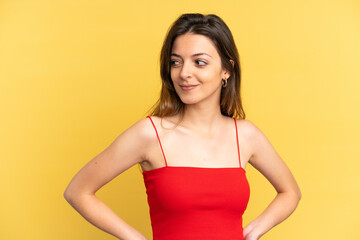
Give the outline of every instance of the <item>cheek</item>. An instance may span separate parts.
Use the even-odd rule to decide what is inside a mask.
[[[171,69],[170,72],[170,76],[172,81],[177,81],[178,77],[178,73],[177,73],[176,69]]]
[[[208,71],[201,72],[199,76],[204,82],[208,82],[212,84],[217,85],[219,83],[221,83],[221,72],[216,69],[212,69]]]

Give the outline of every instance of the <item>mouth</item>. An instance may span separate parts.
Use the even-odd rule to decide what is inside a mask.
[[[180,85],[181,89],[184,91],[189,91],[197,87],[199,85]]]

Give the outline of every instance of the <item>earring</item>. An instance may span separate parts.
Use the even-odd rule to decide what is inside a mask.
[[[225,88],[227,85],[227,80],[229,79],[223,79],[222,82],[222,86]]]

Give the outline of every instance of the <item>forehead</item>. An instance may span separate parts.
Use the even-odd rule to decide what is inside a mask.
[[[173,44],[172,51],[172,53],[175,53],[181,55],[181,56],[192,55],[199,53],[206,53],[212,56],[217,55],[218,55],[217,50],[212,40],[207,37],[203,35],[198,34],[186,33],[188,34],[181,35],[176,38]]]

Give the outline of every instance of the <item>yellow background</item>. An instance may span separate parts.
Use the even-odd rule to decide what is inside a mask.
[[[141,118],[157,99],[160,90],[159,69],[159,51],[168,27],[183,12],[215,13],[223,18],[232,31],[240,53],[243,76],[243,97],[247,118],[256,124],[267,136],[292,171],[300,186],[303,197],[296,211],[285,221],[266,234],[263,240],[286,239],[296,240],[311,239],[360,239],[360,176],[359,172],[360,140],[360,80],[360,2],[356,0],[322,0],[200,1],[48,1],[2,0],[0,4],[0,175],[0,239],[34,239],[38,240],[59,239],[114,239],[114,237],[94,227],[79,215],[63,198],[63,191],[77,171],[106,147],[124,130]],[[96,195],[128,223],[151,240],[151,228],[143,180],[138,166],[134,166],[103,187]],[[249,165],[247,171],[251,189],[250,201],[244,217],[245,224],[255,218],[268,205],[275,195],[275,191],[262,175]]]

